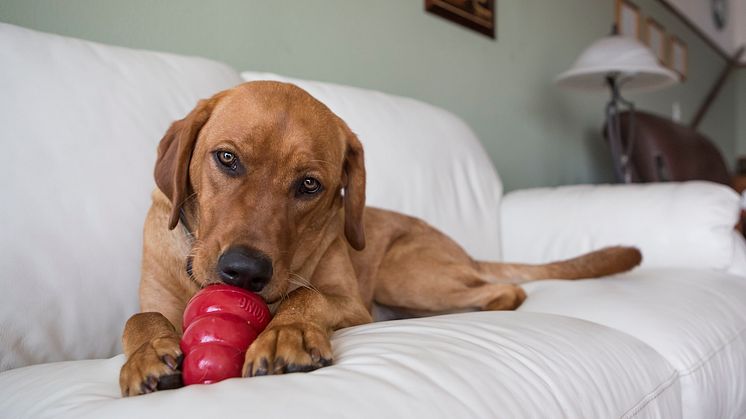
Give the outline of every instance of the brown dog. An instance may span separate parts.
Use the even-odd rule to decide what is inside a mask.
[[[365,172],[362,145],[344,122],[321,103],[296,86],[274,82],[254,82],[241,85],[200,102],[184,119],[174,122],[161,141],[155,171],[157,188],[145,223],[142,274],[140,289],[141,313],[131,317],[124,328],[123,345],[127,360],[121,369],[120,383],[123,396],[136,395],[179,385],[181,312],[192,295],[207,284],[224,282],[257,292],[272,306],[275,318],[245,353],[244,376],[252,376],[314,370],[332,363],[330,336],[335,329],[371,322],[374,303],[407,316],[470,310],[510,310],[519,307],[526,295],[516,282],[545,278],[591,278],[629,270],[641,261],[640,253],[634,248],[608,248],[567,261],[541,265],[506,264],[474,261],[452,240],[418,219],[379,209],[365,208]]]

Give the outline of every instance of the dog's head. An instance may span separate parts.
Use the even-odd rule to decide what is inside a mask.
[[[169,228],[174,229],[181,217],[191,229],[195,239],[187,264],[191,277],[201,285],[223,282],[258,292],[269,302],[275,302],[295,284],[309,280],[294,272],[319,257],[319,250],[343,233],[352,248],[360,250],[364,247],[363,214],[365,202],[365,174],[362,145],[346,124],[319,101],[297,86],[276,82],[252,82],[243,84],[202,101],[183,119],[173,123],[159,144],[155,173],[156,184],[172,203]]]

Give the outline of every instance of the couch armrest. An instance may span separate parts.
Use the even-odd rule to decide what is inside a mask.
[[[537,263],[567,258],[605,246],[622,244],[637,246],[643,252],[644,266],[668,266],[716,269],[746,276],[746,246],[742,237],[734,228],[740,215],[739,197],[732,189],[714,183],[695,181],[694,182],[621,185],[587,185],[521,190],[506,194],[502,204],[502,238],[504,260]]]

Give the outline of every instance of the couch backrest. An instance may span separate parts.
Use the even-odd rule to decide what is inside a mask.
[[[242,76],[246,81],[271,79],[296,84],[324,103],[350,126],[364,145],[367,171],[367,205],[399,211],[425,220],[459,242],[473,257],[498,261],[501,257],[499,222],[499,206],[502,193],[502,185],[492,164],[477,138],[466,124],[456,116],[440,108],[412,99],[354,87],[292,78],[266,73],[242,72]]]
[[[504,197],[501,210],[504,255],[506,260],[527,263],[545,263],[569,258],[606,246],[626,245],[638,247],[643,254],[642,267],[670,267],[724,271],[746,277],[746,243],[740,231],[734,228],[740,217],[739,197],[734,190],[723,185],[705,181],[683,182],[672,182],[599,185],[576,185],[548,188],[539,188],[514,191]]]
[[[204,59],[125,49],[37,32],[0,23],[0,145],[0,330],[0,370],[47,361],[111,356],[120,350],[119,336],[127,317],[138,310],[137,298],[143,221],[154,185],[152,173],[158,142],[172,120],[181,118],[202,98],[241,82],[237,73],[225,65]]]

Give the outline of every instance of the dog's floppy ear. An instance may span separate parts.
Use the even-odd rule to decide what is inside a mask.
[[[160,141],[154,174],[157,187],[168,197],[172,204],[172,208],[169,220],[169,229],[174,229],[178,222],[181,209],[187,196],[188,180],[188,172],[192,154],[199,132],[210,116],[216,104],[225,93],[221,92],[208,99],[200,100],[195,108],[184,118],[173,123]]]
[[[364,154],[362,145],[355,134],[347,128],[347,142],[344,162],[343,185],[344,189],[345,235],[351,246],[356,250],[362,250],[365,246],[365,236],[363,219],[365,204],[365,194],[366,174],[364,162]]]

